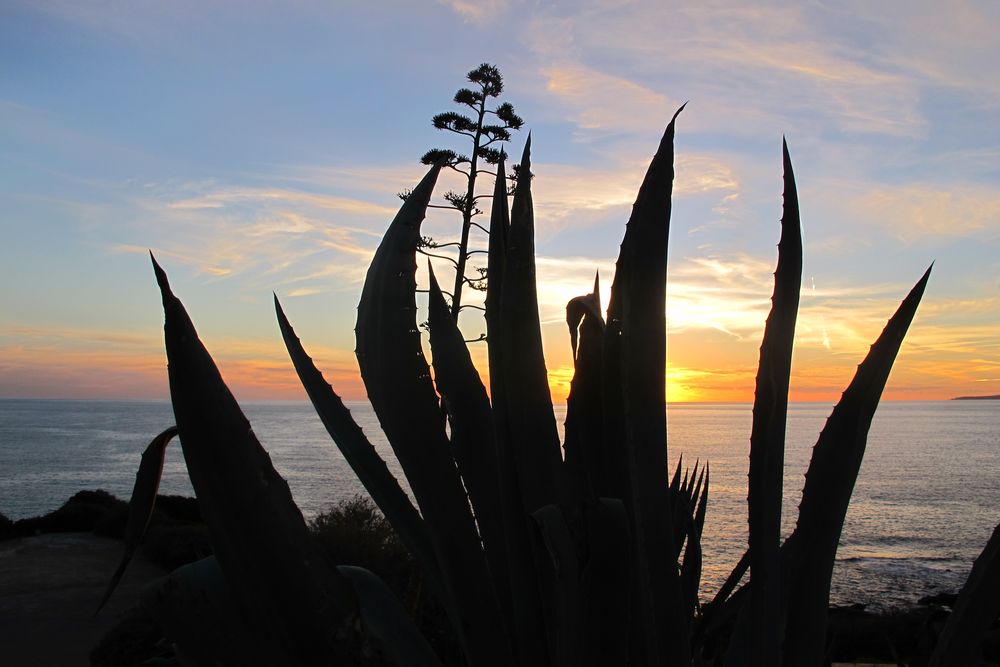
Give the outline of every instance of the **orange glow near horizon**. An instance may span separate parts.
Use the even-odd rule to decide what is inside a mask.
[[[39,363],[35,354],[18,359],[4,350],[6,370],[24,379],[16,385],[0,386],[0,398],[161,399],[169,395],[165,360],[162,354],[105,354],[72,352],[49,356],[46,363]],[[277,356],[265,358],[241,358],[221,350],[214,353],[224,379],[240,400],[306,400],[306,396],[289,362]],[[725,372],[671,365],[667,369],[666,395],[668,403],[707,402],[753,402],[755,368]],[[917,368],[906,368],[902,363],[893,373],[883,395],[883,400],[945,400],[962,395],[984,395],[1000,393],[1000,381],[968,383],[934,374],[954,370],[946,364],[919,364]],[[854,366],[796,369],[791,380],[790,397],[791,402],[836,402],[853,377]],[[364,386],[356,369],[329,362],[334,355],[318,357],[317,363],[337,393],[346,400],[365,400]],[[553,403],[565,403],[569,393],[573,370],[571,366],[560,365],[547,370]],[[484,371],[481,378],[486,385],[490,380]]]
[[[0,350],[7,376],[22,378],[18,384],[0,386],[0,396],[11,398],[165,398],[169,395],[165,356],[144,346],[137,350],[105,349],[38,349],[6,347]],[[1000,382],[995,363],[985,359],[973,364],[931,358],[904,348],[882,397],[886,400],[945,400],[961,395],[1000,394]],[[210,348],[226,381],[237,397],[243,400],[306,400],[305,394],[279,342],[264,345],[227,343]],[[667,367],[666,394],[669,403],[702,402],[753,402],[756,365],[736,365],[714,368],[670,362]],[[835,402],[851,380],[862,355],[847,355],[825,363],[798,352],[791,381],[790,400],[794,402]],[[344,400],[362,400],[367,397],[351,351],[315,347],[317,365]],[[548,368],[549,385],[554,404],[566,402],[573,374],[572,361],[563,361]],[[477,358],[483,382],[488,386],[489,380],[484,363]],[[977,375],[989,376],[979,381]]]
[[[161,332],[154,330],[129,332],[90,330],[18,330],[4,331],[0,351],[0,398],[161,398],[169,395]],[[927,304],[927,317],[919,315],[901,350],[883,396],[885,400],[946,400],[957,396],[1000,394],[1000,365],[990,347],[996,328],[988,325],[966,326],[935,321],[935,313],[946,309],[940,304]],[[702,402],[753,402],[760,334],[740,337],[714,329],[693,329],[669,335],[665,393],[669,403]],[[245,338],[207,336],[206,344],[235,395],[242,400],[307,400],[280,341],[273,337]],[[794,355],[789,399],[794,402],[837,402],[884,322],[861,325],[851,336],[840,335],[830,348],[822,339],[812,340],[808,329],[803,330]],[[364,400],[366,396],[353,351],[337,346],[306,344],[327,380],[345,400]],[[565,404],[574,374],[565,324],[548,322],[543,328],[550,390],[554,404]],[[475,344],[470,350],[485,385],[489,386],[485,344]]]

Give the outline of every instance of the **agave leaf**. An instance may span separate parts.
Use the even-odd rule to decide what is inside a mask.
[[[491,213],[488,261],[486,307],[487,338],[489,361],[490,391],[494,429],[494,441],[502,518],[506,537],[513,615],[513,630],[520,663],[535,661],[544,663],[548,658],[546,631],[546,617],[542,611],[536,564],[533,554],[536,550],[525,513],[511,436],[505,410],[507,403],[504,385],[501,307],[510,224],[505,173],[502,161],[498,168]]]
[[[119,565],[114,573],[104,594],[94,614],[96,616],[111,597],[142,540],[151,518],[162,473],[166,449],[169,442],[177,433],[177,426],[171,426],[155,437],[143,452],[129,504],[129,511],[124,533],[125,550]]]
[[[394,594],[378,576],[364,568],[340,564],[336,569],[352,583],[360,603],[361,616],[365,629],[378,639],[380,644],[394,664],[400,667],[441,667],[442,664]]]
[[[603,437],[602,402],[602,356],[604,325],[600,307],[599,284],[595,279],[594,293],[572,299],[567,306],[567,323],[569,327],[574,358],[574,373],[568,398],[565,428],[565,462],[574,499],[596,501],[595,481],[602,477],[599,458]]]
[[[487,268],[487,286],[485,304],[485,316],[487,327],[490,362],[490,377],[492,381],[494,375],[493,356],[499,353],[499,318],[506,250],[510,224],[510,216],[507,197],[507,183],[505,173],[505,160],[501,159],[497,166],[497,173],[493,195],[490,221]]]
[[[707,508],[709,485],[709,467],[707,462],[699,474],[697,483],[694,488],[690,500],[691,516],[688,526],[688,532],[683,563],[681,570],[682,588],[684,592],[688,615],[692,617],[699,604],[698,594],[702,569],[702,554],[701,541]]]
[[[140,604],[153,618],[166,636],[178,647],[185,658],[203,665],[232,664],[260,665],[281,664],[291,659],[264,634],[250,632],[241,621],[241,611],[230,590],[222,570],[214,555],[183,566],[164,577],[147,585],[140,594]]]
[[[706,463],[699,478],[699,482],[696,489],[697,504],[693,504],[694,508],[681,569],[681,586],[684,593],[687,614],[695,619],[691,632],[691,649],[697,654],[696,650],[701,644],[708,618],[705,609],[701,607],[699,595],[703,561],[701,541],[707,508],[710,479],[709,465]],[[715,600],[721,600],[718,593]],[[701,612],[695,615],[696,610]]]
[[[903,301],[859,367],[856,374],[829,418],[814,448],[806,479],[796,527],[784,546],[788,551],[787,568],[782,570],[783,589],[788,590],[787,625],[784,646],[784,663],[790,665],[820,664],[823,659],[831,576],[845,516],[864,453],[871,422],[897,353],[918,306],[930,274],[930,267]]]
[[[545,580],[549,560],[529,522],[530,513],[563,495],[562,460],[542,350],[535,278],[533,210],[531,192],[530,134],[525,145],[512,204],[496,330],[492,334],[491,360],[492,386],[501,389],[492,396],[497,452],[501,470],[504,516],[511,557],[513,584],[520,660],[541,664],[555,657],[555,638],[551,625],[556,613],[554,600],[540,590],[538,582]]]
[[[701,488],[700,496],[695,514],[694,521],[698,534],[702,534],[706,516],[710,481],[710,469],[707,462],[704,468],[704,482]]]
[[[217,559],[252,634],[269,635],[289,659],[306,663],[344,658],[347,643],[335,640],[338,633],[347,633],[356,615],[357,602],[350,584],[324,562],[290,493],[287,483],[276,471],[200,340],[181,302],[172,294],[165,272],[153,261],[165,314],[165,336],[171,397],[186,464]]]
[[[567,314],[567,323],[569,330],[571,342],[571,349],[575,360],[577,356],[578,338],[581,325],[586,316],[590,315],[595,322],[600,322],[603,334],[603,319],[601,312],[599,274],[595,278],[594,290],[589,294],[573,298],[568,303],[566,308]]]
[[[422,220],[441,165],[435,165],[407,198],[387,230],[370,265],[358,309],[356,332],[356,351],[363,380],[376,415],[406,475],[430,533],[447,595],[445,603],[471,666],[510,664],[510,648],[503,634],[503,624],[497,597],[491,585],[487,564],[465,490],[452,457],[437,396],[421,346],[416,320],[415,285],[415,256]]]
[[[802,266],[802,241],[796,185],[787,145],[783,141],[784,202],[777,268],[775,273],[772,307],[766,323],[757,375],[751,437],[749,472],[749,546],[751,561],[751,603],[755,646],[751,664],[778,667],[781,663],[782,626],[774,620],[780,617],[780,562],[779,558],[785,434],[792,350],[799,300]]]
[[[538,509],[531,515],[538,527],[541,537],[551,561],[553,589],[550,594],[557,600],[554,622],[556,642],[555,663],[556,667],[568,667],[579,664],[584,660],[580,640],[583,636],[583,607],[587,601],[580,585],[580,576],[576,542],[559,506],[552,504]]]
[[[490,402],[462,335],[445,301],[431,267],[428,262],[430,284],[429,297],[429,326],[436,385],[449,419],[452,451],[471,501],[484,545],[492,579],[504,617],[505,628],[511,629],[513,625],[506,547],[496,472],[497,464]]]
[[[615,338],[608,352],[619,354],[621,370],[605,374],[606,389],[621,391],[619,442],[625,445],[629,492],[626,498],[631,518],[636,560],[637,615],[642,629],[645,653],[650,664],[689,665],[690,654],[682,596],[677,569],[668,565],[676,552],[668,492],[665,380],[666,356],[666,331],[665,312],[667,252],[673,174],[675,113],[666,130],[638,194],[621,246],[609,303],[608,336]]]
[[[548,505],[532,514],[551,561],[557,607],[556,618],[557,640],[556,663],[559,667],[624,665],[628,662],[627,627],[628,601],[628,518],[621,500],[603,498],[591,503],[580,503],[571,508]]]
[[[534,225],[530,171],[530,150],[531,138],[529,134],[521,161],[521,173],[525,175],[517,181],[511,213],[511,225],[508,239],[499,318],[499,343],[501,347],[502,381],[506,388],[499,408],[507,426],[497,434],[512,448],[525,514],[557,500],[561,459],[559,440],[543,354],[536,286],[534,247]]]
[[[998,524],[974,565],[971,572],[960,593],[953,611],[947,621],[929,662],[929,667],[947,667],[953,665],[972,665],[981,663],[983,638],[1000,613],[1000,526]]]
[[[749,550],[745,551],[712,600],[706,607],[708,609],[717,609],[722,607],[733,595],[742,579],[749,569],[750,557]]]
[[[275,295],[274,304],[282,336],[296,371],[324,426],[360,480],[396,531],[403,543],[421,563],[428,581],[437,592],[443,591],[439,566],[423,520],[383,460],[359,427],[340,398],[326,381],[304,349]]]
[[[694,616],[698,603],[698,595],[702,566],[701,535],[696,526],[695,522],[691,521],[688,526],[688,531],[681,570],[681,586],[683,594],[686,614],[689,618]]]
[[[595,505],[588,505],[585,517],[589,548],[588,559],[582,571],[584,586],[590,602],[586,617],[584,641],[591,665],[603,667],[623,666],[628,664],[629,610],[630,553],[629,518],[624,505],[620,499],[600,498]]]
[[[675,560],[679,559],[694,520],[695,506],[694,497],[694,487],[696,483],[700,484],[704,473],[699,473],[699,461],[696,461],[694,468],[685,470],[683,480],[679,481],[675,478],[668,489],[668,495],[672,518],[673,537],[672,542]]]
[[[692,638],[692,646],[700,646],[705,642],[705,638],[715,633],[734,615],[741,610],[748,588],[743,588],[737,591],[737,586],[748,570],[750,560],[749,551],[745,551],[719,590],[710,602],[702,607],[702,614],[697,620]],[[748,659],[745,655],[741,655],[739,659]]]
[[[670,490],[671,494],[678,494],[680,489],[681,473],[683,464],[683,455],[682,453],[678,460],[670,486]]]
[[[697,468],[700,461],[696,460],[694,471],[693,473],[690,469],[685,470],[684,478],[681,486],[682,490],[682,494],[685,500],[689,499],[691,489],[690,485],[697,472]]]

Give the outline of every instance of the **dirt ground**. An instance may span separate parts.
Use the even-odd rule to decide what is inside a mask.
[[[92,615],[123,553],[123,544],[119,541],[83,533],[54,533],[0,542],[0,663],[7,667],[66,666],[89,665],[88,653],[108,629],[115,625],[126,610],[138,603],[139,592],[146,583],[163,575],[163,571],[137,554],[112,598],[96,618]]]

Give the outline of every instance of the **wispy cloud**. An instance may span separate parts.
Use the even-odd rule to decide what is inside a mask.
[[[573,14],[556,8],[538,15],[524,37],[541,60],[557,60],[559,64],[540,67],[550,93],[563,96],[568,105],[577,109],[574,114],[580,129],[628,127],[632,119],[646,120],[650,112],[664,114],[670,105],[659,91],[683,91],[684,96],[697,101],[700,113],[695,121],[741,133],[782,118],[787,127],[794,113],[811,112],[811,123],[821,122],[850,132],[911,136],[925,132],[926,123],[919,110],[918,86],[892,65],[857,58],[855,51],[841,47],[825,33],[822,11],[786,7],[750,8],[729,3],[705,3],[688,7],[648,3],[595,3]],[[632,72],[631,76],[610,73],[595,63],[619,62],[618,70]],[[735,110],[744,119],[742,127],[731,122]],[[602,99],[598,92],[614,93]],[[554,35],[557,48],[549,44]],[[660,64],[670,62],[669,71]]]
[[[263,204],[278,204],[288,206],[307,206],[334,211],[339,211],[363,215],[394,215],[395,209],[356,199],[284,189],[274,189],[234,187],[223,189],[217,189],[202,195],[170,202],[166,206],[175,209],[219,209],[231,206]],[[285,231],[300,231],[293,227]]]
[[[580,129],[588,131],[580,137],[593,136],[595,130],[618,132],[625,130],[645,130],[662,125],[679,105],[676,100],[671,101],[664,95],[630,80],[595,70],[578,63],[567,63],[542,67],[540,71],[545,80],[545,92],[561,101],[569,114]]]
[[[438,0],[442,4],[447,5],[464,19],[477,24],[484,24],[506,10],[509,5],[509,0]]]
[[[856,215],[862,215],[873,223],[887,227],[896,237],[904,241],[911,242],[937,237],[966,237],[970,235],[983,236],[994,240],[1000,237],[1000,192],[997,188],[965,185],[943,188],[939,185],[914,184],[895,186],[868,185],[850,204]]]
[[[111,252],[146,252],[150,247],[157,255],[182,263],[207,276],[224,279],[242,275],[252,286],[262,281],[271,287],[295,283],[296,294],[332,289],[331,276],[339,279],[339,288],[359,283],[387,222],[396,213],[394,208],[361,199],[324,193],[272,187],[226,186],[208,182],[164,184],[129,190],[123,195],[127,206],[133,210],[130,223],[117,238],[133,238],[142,242],[120,241],[109,246]]]

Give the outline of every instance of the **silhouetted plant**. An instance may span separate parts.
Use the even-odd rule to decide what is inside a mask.
[[[429,271],[429,328],[435,375],[425,361],[416,315],[415,255],[421,243],[420,228],[443,162],[437,161],[409,195],[385,234],[370,265],[358,309],[356,353],[368,397],[412,489],[413,503],[305,351],[275,298],[279,327],[295,368],[326,429],[423,572],[427,588],[441,602],[467,665],[821,665],[825,659],[830,581],[841,531],[876,406],[930,274],[929,268],[889,320],[834,409],[813,450],[795,530],[780,541],[781,481],[791,353],[801,280],[802,248],[797,193],[787,148],[783,148],[784,202],[775,286],[757,374],[751,441],[748,551],[711,605],[698,606],[702,533],[708,497],[708,467],[668,473],[665,388],[665,286],[673,172],[674,115],[642,183],[622,242],[605,319],[597,290],[572,300],[566,312],[575,366],[562,444],[558,436],[542,350],[535,277],[533,208],[530,177],[518,180],[508,209],[502,155],[498,161],[490,226],[486,312],[491,387],[488,395],[433,272]],[[148,609],[187,654],[201,659],[310,664],[358,658],[371,638],[399,665],[441,664],[403,608],[377,576],[354,566],[327,567],[281,479],[226,386],[161,268],[153,262],[164,303],[171,395],[184,454],[217,555],[181,569],[143,598]],[[975,612],[996,613],[996,536],[975,568],[949,635],[970,643],[982,636]],[[133,545],[150,511],[169,430],[150,444],[137,476],[127,539]],[[530,174],[530,138],[520,164]],[[750,581],[737,587],[749,567]]]

